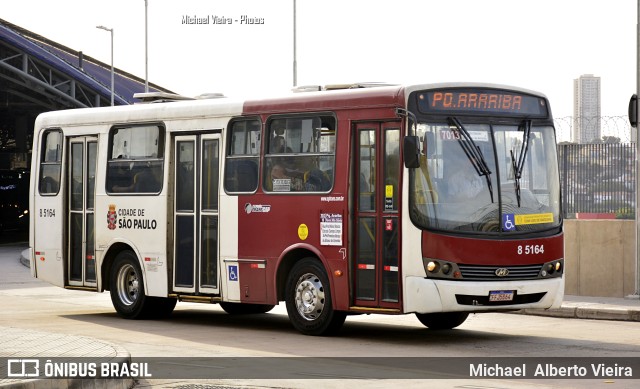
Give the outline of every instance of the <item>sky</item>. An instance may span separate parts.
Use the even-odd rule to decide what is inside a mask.
[[[320,85],[351,82],[425,83],[471,81],[513,85],[541,92],[548,96],[555,118],[571,116],[573,112],[573,80],[584,73],[601,77],[603,116],[626,116],[629,98],[636,91],[637,2],[632,0],[484,0],[297,0],[297,85]],[[288,93],[293,85],[293,0],[148,0],[148,81],[187,96],[219,92],[231,97],[261,97]],[[23,0],[2,3],[1,18],[108,64],[111,60],[110,33],[95,27],[101,25],[114,29],[114,67],[145,78],[145,0]],[[209,17],[209,24],[182,24],[185,17]],[[232,24],[213,24],[213,16],[232,19]],[[241,24],[243,16],[255,19],[259,24]]]

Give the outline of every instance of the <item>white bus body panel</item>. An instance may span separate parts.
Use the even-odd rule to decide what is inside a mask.
[[[64,287],[65,276],[64,271],[66,267],[63,261],[63,254],[64,220],[66,220],[63,213],[64,209],[62,202],[63,197],[61,193],[56,196],[41,196],[36,203],[35,208],[31,209],[33,225],[32,229],[35,235],[37,244],[34,248],[32,245],[33,253],[31,262],[31,266],[38,278],[57,286]]]
[[[139,259],[144,276],[146,295],[166,297],[168,293],[167,284],[167,258],[166,254],[167,240],[167,220],[165,188],[163,188],[163,192],[156,196],[108,196],[104,194],[96,196],[96,250],[99,254],[98,266],[102,268],[102,260],[107,249],[115,243],[121,242],[131,246]],[[108,227],[108,213],[112,210],[116,212],[116,228],[111,231]]]
[[[220,216],[219,239],[220,255],[221,293],[224,301],[236,302],[240,302],[241,297],[240,292],[240,287],[238,253],[238,235],[239,231],[238,220],[238,196],[229,196],[223,193],[220,199]]]
[[[168,201],[172,136],[181,132],[226,128],[230,119],[242,114],[243,101],[231,99],[218,100],[203,100],[175,103],[78,109],[48,112],[39,116],[35,122],[34,154],[31,172],[30,227],[30,243],[32,274],[41,279],[57,286],[64,287],[66,277],[64,273],[67,267],[65,254],[66,208],[64,191],[66,187],[68,136],[98,135],[98,151],[99,159],[96,172],[95,233],[96,237],[97,291],[109,286],[102,284],[101,269],[105,253],[116,243],[127,243],[138,256],[143,275],[147,295],[166,297],[169,293],[169,261],[174,260],[167,256]],[[140,124],[144,122],[165,124],[167,130],[165,140],[164,184],[160,195],[109,195],[105,192],[106,164],[110,129],[116,124]],[[38,190],[38,177],[40,165],[41,134],[44,129],[59,129],[63,131],[64,139],[62,175],[60,185],[60,193],[56,196],[40,196]],[[221,265],[225,258],[237,258],[237,196],[226,196],[221,189],[220,230],[220,240]],[[222,285],[221,294],[229,293],[232,301],[240,301],[239,282],[226,283],[229,278],[226,265],[221,271]],[[118,227],[112,231],[108,229],[107,217],[110,205],[114,205],[116,210],[135,210],[136,216],[131,216],[131,212],[118,215]],[[39,217],[39,209],[55,209],[55,217]],[[226,145],[225,133],[223,129],[221,144]],[[35,255],[36,251],[46,255]]]
[[[57,286],[64,287],[65,279],[63,257],[64,224],[66,219],[64,213],[63,192],[66,181],[63,173],[61,179],[59,193],[54,196],[39,196],[38,182],[39,172],[39,155],[34,154],[31,170],[30,195],[30,263],[32,275],[38,278]],[[41,145],[43,131],[36,122],[34,141]],[[63,149],[63,159],[67,150]]]

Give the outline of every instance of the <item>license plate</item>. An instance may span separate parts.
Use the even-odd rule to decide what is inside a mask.
[[[489,296],[489,302],[509,301],[513,301],[515,293],[515,291],[490,291]]]

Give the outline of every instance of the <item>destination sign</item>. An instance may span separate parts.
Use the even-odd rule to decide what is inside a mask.
[[[452,90],[438,90],[423,92],[417,94],[418,109],[423,113],[450,113],[473,114],[485,114],[511,116],[536,117],[546,117],[548,112],[546,99],[526,94],[487,89],[454,89]]]

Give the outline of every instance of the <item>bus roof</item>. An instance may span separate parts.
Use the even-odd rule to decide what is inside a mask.
[[[403,92],[405,87],[399,86],[381,86],[379,87],[327,90],[295,93],[282,97],[257,100],[249,100],[245,102],[243,112],[248,115],[278,112],[279,113],[313,111],[327,111],[359,107],[404,106]]]
[[[49,128],[59,126],[73,127],[83,125],[189,119],[200,117],[216,117],[298,112],[329,111],[352,108],[399,107],[404,106],[410,93],[419,90],[468,87],[473,88],[507,89],[544,97],[541,93],[521,88],[505,85],[481,83],[456,83],[419,84],[403,86],[399,85],[367,87],[294,93],[284,96],[264,99],[244,100],[230,98],[200,99],[124,106],[74,109],[48,112],[40,115],[36,121],[36,128]]]
[[[76,126],[136,122],[189,119],[200,117],[213,117],[236,116],[242,114],[242,105],[243,101],[229,98],[221,98],[219,99],[187,100],[162,103],[139,104],[122,106],[93,108],[85,108],[47,112],[39,115],[36,121],[36,128],[47,128],[59,126]]]
[[[347,107],[351,108],[403,106],[406,104],[409,94],[415,91],[422,90],[450,88],[479,88],[511,90],[546,98],[543,94],[527,89],[505,85],[485,83],[469,83],[457,82],[455,83],[419,84],[411,85],[386,85],[378,86],[374,84],[369,87],[361,87],[349,88],[349,84],[345,89],[336,89],[316,90],[298,93],[282,97],[259,100],[249,100],[244,103],[243,113],[248,115],[279,112],[278,113],[312,111],[328,111],[337,110]]]

